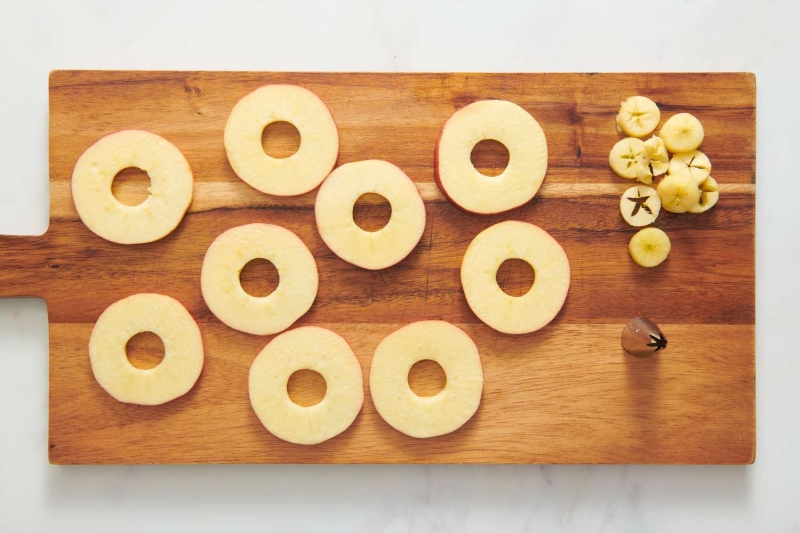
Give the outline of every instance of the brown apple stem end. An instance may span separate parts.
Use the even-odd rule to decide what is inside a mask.
[[[633,319],[626,324],[622,332],[621,339],[621,343],[624,350],[633,356],[642,357],[648,356],[667,348],[667,339],[656,324],[647,318],[640,317]]]

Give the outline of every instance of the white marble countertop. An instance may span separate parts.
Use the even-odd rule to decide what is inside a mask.
[[[44,301],[32,299],[0,300],[0,453],[0,531],[230,531],[234,530],[371,532],[448,531],[800,531],[800,350],[796,336],[800,319],[800,278],[797,274],[800,212],[793,196],[800,193],[796,156],[800,126],[798,3],[791,1],[685,1],[651,7],[640,1],[577,2],[491,1],[432,5],[430,0],[325,2],[173,2],[159,1],[127,2],[8,2],[3,8],[0,53],[0,233],[35,234],[45,231],[48,219],[47,76],[51,69],[76,68],[119,69],[462,71],[754,71],[758,78],[757,371],[757,461],[751,467],[543,466],[257,466],[55,467],[47,462],[47,316]]]

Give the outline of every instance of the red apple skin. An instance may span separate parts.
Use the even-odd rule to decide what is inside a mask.
[[[449,117],[440,131],[435,144],[434,155],[434,177],[438,188],[442,194],[447,200],[458,208],[465,212],[472,213],[459,205],[450,197],[441,182],[439,171],[439,147],[440,141],[447,123],[450,119]]]
[[[445,122],[436,140],[434,152],[434,177],[438,188],[445,198],[459,209],[464,212],[475,215],[488,216],[503,214],[510,212],[523,206],[529,202],[526,202],[518,206],[502,211],[487,213],[481,213],[472,211],[465,208],[459,204],[448,195],[446,190],[441,181],[439,171],[439,145],[445,128],[449,120],[461,109],[457,109]],[[495,99],[485,99],[488,100],[497,100]]]

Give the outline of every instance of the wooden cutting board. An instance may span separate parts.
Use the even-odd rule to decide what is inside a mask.
[[[91,463],[751,463],[755,453],[754,260],[756,79],[750,74],[410,74],[56,71],[50,75],[50,136],[51,222],[46,234],[36,237],[0,237],[0,296],[40,296],[47,300],[50,325],[49,458],[56,464]],[[250,336],[221,325],[204,304],[198,284],[205,248],[225,229],[251,222],[268,222],[288,227],[308,245],[319,263],[320,285],[315,305],[296,325],[318,324],[338,332],[351,344],[363,367],[366,396],[362,413],[345,433],[321,445],[306,447],[281,442],[262,427],[248,403],[247,379],[250,363],[271,337]],[[239,181],[228,164],[222,142],[223,128],[232,106],[249,91],[269,83],[300,84],[317,94],[329,107],[340,129],[340,163],[381,158],[401,167],[420,186],[429,219],[421,242],[404,262],[383,271],[367,272],[338,259],[322,242],[314,225],[314,192],[295,198],[269,197]],[[607,167],[607,154],[619,137],[613,118],[625,96],[644,94],[658,102],[664,120],[676,112],[689,112],[701,119],[707,135],[701,149],[710,157],[722,193],[718,206],[702,216],[661,214],[656,224],[672,238],[672,254],[658,269],[641,269],[628,258],[627,244],[635,230],[624,223],[618,213],[619,195],[632,184],[615,176]],[[81,153],[104,134],[135,127],[163,135],[185,154],[195,173],[195,197],[187,215],[174,233],[153,244],[126,246],[110,243],[92,234],[78,218],[70,196],[70,172]],[[458,432],[419,441],[396,432],[379,417],[369,397],[368,376],[372,352],[385,335],[410,321],[439,318],[462,326],[478,345],[485,369],[485,387],[479,412]],[[433,181],[433,148],[442,123],[457,108],[486,97],[508,99],[527,109],[542,124],[550,148],[546,182],[531,202],[503,216],[478,216],[461,212],[443,198]],[[158,292],[179,299],[199,322],[206,350],[206,366],[192,392],[159,408],[128,405],[115,401],[93,380],[86,347],[95,319],[114,301],[138,292]],[[522,337],[499,334],[482,324],[468,308],[459,283],[459,263],[470,241],[482,229],[506,219],[527,220],[544,228],[564,246],[572,267],[572,285],[564,308],[549,327]],[[663,355],[640,359],[623,354],[619,339],[623,324],[635,316],[647,316],[659,323],[670,341]],[[502,150],[490,145],[473,159],[485,171],[502,164]],[[503,284],[523,284],[523,270],[503,271]],[[369,204],[358,212],[362,220],[381,217],[381,206]],[[426,372],[414,377],[420,387],[436,377]],[[274,150],[292,139],[277,131]],[[133,194],[134,183],[122,183],[120,195]],[[311,384],[300,382],[298,394],[312,394]]]

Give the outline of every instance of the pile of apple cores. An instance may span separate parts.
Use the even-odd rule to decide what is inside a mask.
[[[360,411],[365,397],[360,363],[344,338],[329,329],[310,326],[285,331],[312,307],[320,281],[314,255],[296,234],[278,225],[255,223],[227,229],[207,249],[198,280],[207,308],[226,326],[254,335],[274,335],[249,367],[250,404],[264,426],[278,438],[298,444],[318,444],[347,430]],[[318,189],[315,204],[316,227],[323,241],[340,259],[367,270],[385,269],[403,260],[417,246],[425,227],[425,207],[417,186],[401,169],[387,161],[367,160],[336,166],[339,144],[337,126],[326,105],[312,92],[297,86],[268,85],[245,95],[232,109],[223,134],[227,157],[236,175],[257,190],[275,196],[292,196]],[[166,236],[179,224],[191,201],[193,177],[188,162],[171,142],[147,131],[125,130],[106,136],[87,149],[77,162],[72,177],[73,198],[79,215],[91,232],[121,245],[150,242]],[[412,437],[427,438],[454,432],[471,418],[480,405],[483,387],[482,365],[477,345],[462,329],[443,320],[413,322],[388,335],[375,349],[370,368],[370,394],[379,414],[390,426]],[[435,179],[443,195],[462,210],[481,215],[499,214],[518,207],[533,199],[545,177],[548,157],[546,136],[536,119],[514,102],[486,99],[457,110],[444,124],[434,150]],[[181,302],[160,294],[134,294],[110,305],[96,321],[89,343],[90,365],[98,383],[114,398],[123,402],[156,406],[181,396],[193,387],[203,367],[204,351],[199,328]],[[570,263],[561,245],[542,228],[522,221],[505,220],[478,233],[464,252],[460,275],[466,301],[477,317],[491,328],[506,334],[526,334],[545,327],[562,308],[570,285]],[[110,192],[115,174],[129,166],[139,167],[151,176],[151,196],[139,206],[122,205]],[[299,150],[290,157],[279,159],[266,155],[260,141],[264,128],[275,121],[291,122],[302,136]],[[165,356],[157,367],[144,371],[127,361],[127,340],[142,331],[152,331],[164,340]],[[244,291],[239,276],[246,263],[258,258],[272,262],[281,278],[275,291],[261,298]],[[312,406],[299,406],[287,395],[288,378],[301,369],[315,370],[327,381],[324,400]],[[364,231],[353,219],[354,203],[365,193],[382,195],[393,208],[387,225],[376,231]],[[448,378],[445,388],[432,397],[417,396],[408,385],[408,372],[416,362],[430,359],[440,364]],[[486,138],[502,142],[509,150],[509,162],[500,176],[488,177],[477,171],[469,158],[475,145]],[[535,282],[526,294],[511,297],[497,284],[497,270],[506,259],[522,259],[535,270]]]
[[[704,138],[704,128],[697,118],[687,113],[679,113],[669,118],[657,133],[645,141],[641,139],[653,133],[660,121],[661,115],[657,104],[644,96],[632,96],[622,102],[616,118],[617,128],[629,136],[615,143],[609,155],[609,166],[620,177],[637,180],[644,184],[632,187],[623,193],[620,203],[620,212],[625,221],[636,228],[655,223],[662,207],[668,212],[700,214],[715,206],[719,198],[718,184],[711,175],[711,162],[705,154],[698,150]],[[652,226],[634,234],[629,244],[629,252],[634,262],[643,267],[656,267],[666,259],[671,249],[671,243],[665,232]],[[655,190],[650,186],[663,174]]]

